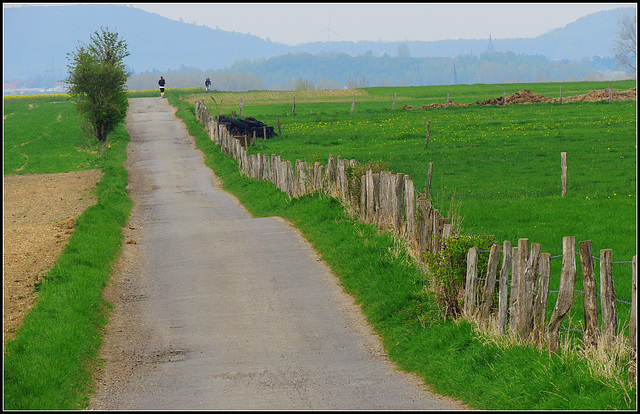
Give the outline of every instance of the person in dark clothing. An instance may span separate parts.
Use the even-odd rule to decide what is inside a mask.
[[[208,76],[205,80],[205,84],[206,92],[208,92],[210,91],[211,81],[209,77]]]
[[[158,82],[159,88],[161,93],[161,97],[164,98],[165,86],[165,81],[163,77],[161,76],[159,81]]]

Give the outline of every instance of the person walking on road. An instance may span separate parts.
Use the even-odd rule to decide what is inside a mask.
[[[161,76],[160,75],[160,79],[158,82],[159,87],[161,94],[161,98],[164,98],[165,86],[165,81],[163,77]]]
[[[206,92],[208,92],[210,91],[211,81],[209,77],[208,76],[205,80],[205,84]]]

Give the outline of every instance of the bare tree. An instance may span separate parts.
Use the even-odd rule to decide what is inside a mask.
[[[620,32],[614,49],[617,66],[625,71],[625,73],[635,79],[637,75],[636,69],[637,51],[636,23],[637,19],[636,16],[624,15],[619,18],[618,23],[620,27]]]

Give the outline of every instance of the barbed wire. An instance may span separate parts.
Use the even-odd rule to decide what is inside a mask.
[[[629,264],[633,263],[633,261],[613,261],[612,264]],[[553,256],[550,256],[550,259],[559,258],[565,256],[563,255],[557,255]],[[477,252],[490,253],[490,250],[480,249]],[[592,255],[591,257],[596,260],[600,260],[600,258]],[[580,253],[576,252],[575,255],[580,257]]]

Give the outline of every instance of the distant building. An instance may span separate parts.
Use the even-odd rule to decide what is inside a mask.
[[[495,50],[492,41],[491,35],[490,33],[489,41],[486,52],[495,52]]]
[[[453,56],[452,61],[453,64],[452,69],[452,83],[453,85],[457,85],[458,83],[456,70],[455,65],[455,59]]]

